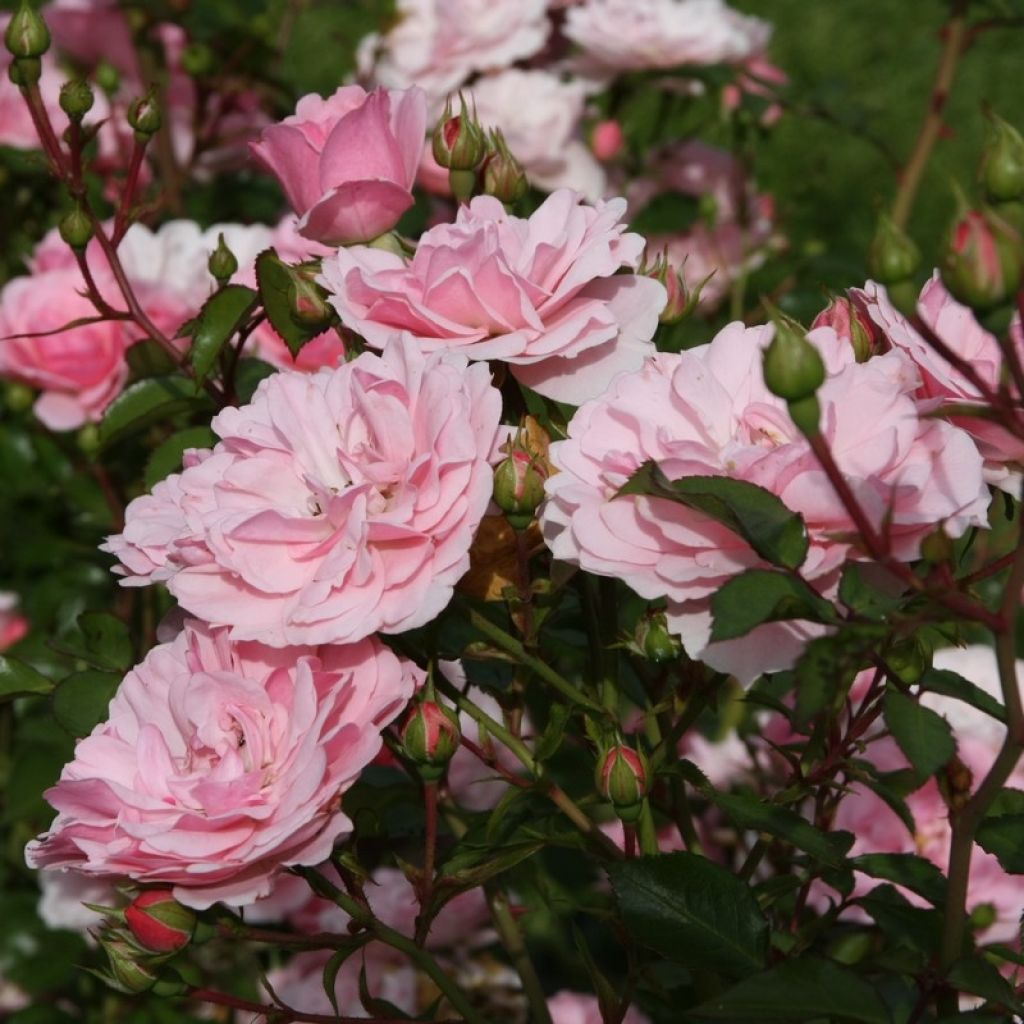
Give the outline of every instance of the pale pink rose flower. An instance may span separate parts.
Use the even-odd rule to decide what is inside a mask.
[[[352,645],[276,649],[257,643],[231,643],[227,632],[190,619],[174,641],[157,646],[125,679],[110,705],[109,718],[76,745],[75,755],[46,796],[59,813],[49,832],[28,845],[25,858],[32,868],[71,868],[88,875],[171,885],[179,901],[202,909],[220,900],[243,906],[270,892],[274,878],[288,865],[317,865],[328,857],[336,839],[351,828],[338,799],[381,748],[381,730],[397,716],[423,679],[423,673],[371,638]]]
[[[18,381],[42,391],[33,408],[38,418],[49,430],[66,431],[100,419],[107,406],[123,387],[129,373],[124,357],[127,337],[121,321],[90,323],[59,330],[74,321],[97,316],[93,305],[78,292],[85,286],[77,268],[14,278],[0,291],[0,377]],[[51,331],[57,332],[34,337],[13,336]]]
[[[951,834],[948,808],[934,779],[932,779],[905,799],[916,824],[913,835],[890,807],[872,791],[855,782],[840,805],[834,828],[850,830],[856,837],[849,856],[871,853],[914,853],[929,860],[945,872],[948,868]],[[1016,942],[1024,899],[1018,877],[1004,872],[996,857],[976,845],[973,850],[967,904],[969,910],[981,904],[991,904],[996,912],[993,924],[983,932],[985,942]],[[957,754],[972,773],[974,789],[989,770],[1004,739],[1005,727],[990,716],[954,698],[926,692],[920,703],[946,717],[957,741]],[[934,668],[956,672],[1002,702],[994,651],[986,645],[938,650],[934,659]],[[866,756],[881,769],[892,771],[908,768],[907,760],[891,738],[884,738],[871,744]],[[1024,788],[1024,764],[1019,764],[1006,783],[1012,788]],[[855,894],[864,895],[878,882],[858,874]],[[829,890],[820,885],[814,897],[821,908],[827,906]],[[914,905],[924,905],[924,900],[907,890],[901,890]],[[1017,679],[1024,679],[1024,661],[1017,660]]]
[[[424,233],[410,262],[393,253],[367,247],[341,249],[333,260],[324,260],[322,280],[343,323],[377,349],[398,331],[408,331],[426,351],[455,350],[474,360],[503,360],[520,382],[547,397],[576,404],[601,393],[616,374],[637,369],[654,350],[651,340],[667,296],[662,286],[648,277],[616,273],[622,268],[635,268],[643,248],[643,238],[624,230],[625,200],[617,199],[586,207],[575,192],[559,189],[527,219],[511,216],[494,197],[479,196],[460,209],[455,223],[438,225]]]
[[[278,178],[294,211],[301,217],[297,228],[303,236],[333,246],[369,241],[392,228],[413,202],[412,192],[426,128],[426,99],[421,89],[398,90],[378,89],[368,94],[358,85],[341,86],[328,100],[312,93],[300,99],[294,115],[264,129],[258,142],[251,145],[252,153],[263,166]]]
[[[553,1024],[602,1024],[603,1019],[597,998],[592,995],[565,990],[561,990],[546,1001]],[[648,1024],[649,1018],[634,1007],[630,1007],[622,1020],[622,1024]]]
[[[531,183],[542,189],[573,188],[590,201],[597,201],[604,194],[606,182],[604,171],[583,140],[579,130],[589,89],[581,80],[567,80],[547,70],[523,70],[512,68],[475,80],[470,89],[481,124],[501,130],[513,154],[522,164]]]
[[[449,602],[454,584],[468,568],[470,543],[489,502],[501,400],[485,365],[469,367],[460,356],[439,353],[425,358],[410,340],[398,339],[379,356],[368,352],[338,368],[309,375],[284,371],[262,381],[250,405],[222,410],[211,423],[221,440],[213,449],[190,452],[183,469],[128,506],[124,533],[110,538],[104,549],[116,555],[127,586],[164,580],[182,606],[214,624],[231,626],[234,639],[259,639],[269,644],[351,642],[377,631],[399,633],[432,620]]]
[[[56,47],[73,58],[77,63],[92,67],[104,60],[136,84],[141,82],[138,60],[130,26],[118,0],[51,0],[42,11]]]
[[[533,56],[544,46],[550,30],[544,0],[398,0],[398,22],[385,36],[375,40],[377,54],[370,61],[374,80],[393,89],[417,85],[426,92],[432,118],[439,116],[445,97],[474,73],[506,68],[519,60]]]
[[[869,281],[863,290],[854,292],[890,344],[906,353],[920,369],[922,382],[918,395],[924,409],[931,410],[950,404],[981,402],[981,394],[975,384],[933,349],[910,321],[894,308],[884,287]],[[1003,359],[998,340],[980,325],[969,308],[956,301],[948,292],[936,272],[923,288],[918,303],[918,316],[951,350],[972,366],[986,386],[994,390],[998,388]],[[952,417],[952,421],[974,438],[985,460],[986,478],[990,484],[1015,495],[1019,493],[1024,452],[1024,442],[996,422],[970,417]],[[1024,361],[1024,343],[1018,327],[1010,332],[1019,357]]]
[[[726,476],[764,486],[805,519],[811,547],[801,571],[826,596],[833,592],[844,560],[866,557],[856,543],[856,529],[805,440],[789,418],[785,403],[766,390],[761,373],[762,351],[774,334],[771,326],[748,328],[733,322],[706,345],[678,354],[659,353],[638,372],[618,378],[606,394],[580,408],[569,425],[569,439],[551,445],[551,461],[561,471],[548,478],[540,524],[554,556],[597,574],[620,578],[646,599],[667,597],[669,624],[692,656],[747,683],[763,672],[790,667],[818,627],[806,622],[765,624],[740,639],[710,644],[710,598],[725,582],[748,569],[766,565],[738,535],[705,516],[662,498],[614,496],[644,461],[655,460],[669,480],[696,475]],[[824,358],[829,375],[818,393],[823,436],[870,522],[880,533],[887,522],[893,556],[907,561],[918,557],[921,541],[940,523],[953,538],[986,521],[988,498],[978,451],[968,435],[944,422],[919,418],[912,394],[919,382],[913,365],[898,352],[856,364],[852,350],[828,327],[809,334]]]
[[[760,19],[742,15],[719,0],[586,0],[568,10],[563,30],[565,35],[583,49],[586,66],[610,73],[691,65],[702,66],[725,63],[740,63],[766,48],[771,32],[770,24]]]
[[[6,650],[25,636],[29,628],[29,622],[20,612],[18,608],[18,596],[12,592],[0,591],[0,652]]]

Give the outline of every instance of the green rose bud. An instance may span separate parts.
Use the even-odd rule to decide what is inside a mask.
[[[635,822],[641,813],[643,800],[649,791],[649,769],[646,759],[641,753],[623,744],[617,744],[602,753],[595,772],[595,784],[599,793],[612,804],[621,820],[627,823]]]
[[[217,246],[208,259],[208,270],[220,286],[224,286],[234,275],[238,270],[239,265],[237,259],[225,242],[224,233],[219,233]]]
[[[88,83],[83,79],[73,79],[64,83],[59,93],[59,102],[62,109],[72,122],[79,123],[94,105],[94,94]]]
[[[870,275],[877,281],[886,285],[902,281],[912,276],[920,264],[920,253],[914,242],[893,221],[887,214],[883,213],[880,217],[877,229],[868,254],[868,266]]]
[[[51,40],[49,32],[43,19],[26,0],[22,0],[19,8],[11,18],[5,32],[5,45],[14,58],[37,58],[43,55],[49,48]]]

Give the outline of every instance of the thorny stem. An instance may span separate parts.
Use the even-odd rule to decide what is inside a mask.
[[[967,31],[966,10],[970,0],[955,0],[952,16],[944,28],[945,39],[943,51],[930,97],[928,111],[920,129],[911,154],[904,168],[892,209],[892,219],[899,229],[906,228],[927,164],[941,132],[945,110],[959,60],[965,48]]]

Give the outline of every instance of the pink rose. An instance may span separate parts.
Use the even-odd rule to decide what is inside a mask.
[[[736,12],[720,0],[586,0],[568,10],[563,30],[566,36],[583,49],[588,67],[611,73],[624,71],[741,62],[765,49],[771,33],[769,23]]]
[[[925,411],[948,404],[978,403],[982,400],[978,388],[961,372],[935,351],[909,321],[893,307],[884,288],[869,281],[864,290],[853,292],[892,346],[901,350],[915,363],[921,374],[921,386],[917,394]],[[918,314],[923,322],[955,353],[972,366],[983,382],[994,391],[998,388],[1003,359],[998,340],[980,325],[969,308],[956,301],[948,292],[936,272],[923,288],[918,302]],[[996,422],[970,417],[956,417],[951,420],[974,438],[985,460],[985,474],[989,483],[1014,495],[1020,492],[1020,465],[1024,460],[1024,442]],[[1018,327],[1010,332],[1019,357],[1024,360],[1024,341]]]
[[[461,208],[454,224],[441,224],[424,233],[410,262],[393,253],[366,247],[339,250],[334,260],[325,260],[322,280],[343,323],[377,349],[399,330],[409,332],[426,351],[457,350],[474,360],[504,360],[517,380],[549,398],[576,404],[601,393],[616,374],[638,369],[654,349],[651,340],[667,296],[663,287],[649,278],[616,271],[635,267],[643,247],[643,238],[624,229],[625,201],[617,199],[586,207],[572,191],[558,190],[526,220],[509,215],[498,200],[484,196]]]
[[[593,995],[561,990],[546,1001],[553,1024],[602,1024],[603,1018],[597,998]],[[622,1020],[622,1024],[648,1024],[648,1017],[630,1006]]]
[[[559,188],[574,188],[590,201],[600,200],[605,190],[605,174],[579,132],[588,90],[581,80],[567,80],[547,70],[523,70],[512,68],[476,80],[470,89],[481,124],[501,128],[512,153],[522,164],[531,183],[548,191]]]
[[[379,42],[379,53],[368,61],[375,81],[393,88],[421,87],[428,96],[432,117],[438,116],[445,97],[475,72],[501,69],[534,55],[543,47],[550,31],[545,0],[398,0],[398,22]]]
[[[221,900],[242,906],[269,892],[274,878],[288,865],[317,865],[328,857],[336,839],[351,827],[337,799],[381,749],[381,730],[395,718],[422,680],[422,672],[370,638],[354,645],[275,649],[256,643],[232,643],[226,632],[189,619],[175,640],[157,646],[126,678],[110,704],[109,718],[76,746],[74,758],[45,796],[59,813],[50,831],[28,845],[25,858],[33,868],[70,868],[88,875],[125,876],[138,882],[171,885],[178,900],[199,909]]]
[[[29,631],[29,621],[18,611],[18,599],[16,594],[0,590],[0,652],[4,651],[20,640]]]
[[[541,521],[545,539],[555,556],[592,572],[622,579],[646,599],[668,597],[668,620],[690,655],[746,681],[793,664],[814,626],[804,623],[768,624],[737,640],[710,644],[710,598],[728,579],[764,563],[740,537],[709,518],[665,499],[614,496],[621,486],[646,460],[655,460],[670,480],[695,475],[723,475],[764,486],[805,519],[811,547],[801,572],[825,594],[832,593],[844,560],[863,558],[853,524],[800,432],[793,426],[784,403],[768,392],[761,377],[762,352],[774,329],[732,323],[707,344],[676,355],[659,353],[640,371],[617,379],[606,394],[578,410],[569,426],[569,439],[551,445],[551,461],[561,471],[548,479]],[[966,433],[941,421],[919,418],[912,394],[918,382],[912,363],[897,352],[856,364],[852,350],[827,327],[811,332],[830,374],[818,394],[822,409],[822,431],[840,468],[870,521],[880,531],[886,521],[895,557],[908,560],[917,557],[922,539],[941,522],[952,537],[986,521],[988,498],[977,449]]]
[[[375,631],[402,632],[431,620],[448,604],[455,583],[469,566],[469,546],[491,497],[491,466],[502,402],[485,366],[468,367],[464,358],[441,354],[425,358],[410,341],[396,340],[381,356],[369,352],[335,369],[308,376],[285,371],[263,381],[249,406],[221,410],[211,425],[221,439],[214,449],[189,453],[186,468],[128,506],[125,530],[105,545],[122,563],[116,569],[130,586],[163,580],[183,607],[216,625],[231,626],[233,639],[259,639],[270,644],[352,642]]]
[[[59,329],[75,321],[97,316],[92,303],[77,292],[85,286],[77,268],[14,278],[0,291],[0,376],[21,382],[43,392],[34,406],[38,419],[51,430],[70,430],[100,419],[109,402],[120,392],[129,374],[124,358],[126,335],[123,321],[99,322]],[[13,336],[52,331],[36,337]]]
[[[416,87],[407,91],[378,89],[368,95],[359,85],[340,87],[328,100],[311,93],[300,100],[295,114],[263,130],[259,141],[250,146],[255,157],[279,179],[294,210],[300,215],[299,232],[304,236],[333,246],[369,241],[393,227],[413,202],[412,192],[426,128],[426,98]]]

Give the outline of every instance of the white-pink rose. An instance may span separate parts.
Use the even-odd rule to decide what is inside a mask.
[[[128,586],[164,580],[182,607],[216,625],[230,626],[235,639],[259,639],[269,644],[351,642],[377,631],[402,632],[431,620],[448,604],[455,583],[469,566],[469,546],[490,499],[492,484],[490,462],[496,444],[501,403],[485,365],[468,367],[464,359],[447,353],[424,357],[410,340],[397,340],[380,355],[367,353],[333,370],[306,375],[284,371],[263,381],[249,405],[220,411],[211,425],[221,439],[214,449],[190,453],[183,470],[128,506],[124,533],[110,538],[105,549],[116,555]]]
[[[567,37],[581,47],[589,67],[609,72],[742,62],[765,49],[772,31],[767,22],[738,13],[720,0],[586,0],[568,9],[563,31]]]
[[[958,405],[982,402],[981,393],[972,381],[933,349],[912,323],[896,310],[882,286],[869,281],[863,290],[855,293],[891,345],[905,352],[920,370],[922,382],[918,394],[926,409],[931,410],[949,404]],[[924,287],[918,301],[918,315],[926,326],[957,355],[971,366],[988,388],[998,390],[1003,360],[1001,348],[996,338],[979,324],[970,309],[955,300],[949,293],[936,272]],[[993,485],[1015,495],[1019,494],[1021,475],[1020,465],[1024,462],[1024,441],[994,421],[970,417],[956,417],[951,420],[974,437],[985,460],[986,479]],[[1019,358],[1024,359],[1024,341],[1018,331],[1010,330]]]
[[[378,349],[397,331],[409,332],[426,351],[453,350],[475,360],[503,360],[520,382],[550,398],[576,404],[600,394],[616,374],[637,369],[654,350],[651,340],[667,296],[662,286],[649,278],[617,271],[635,267],[643,249],[643,238],[624,230],[625,201],[617,199],[586,207],[575,192],[560,190],[552,194],[527,220],[513,216],[493,197],[478,197],[460,209],[455,223],[435,226],[423,235],[410,262],[393,253],[363,246],[340,250],[333,260],[324,260],[322,280],[343,323]]]
[[[326,244],[341,245],[369,241],[394,227],[404,212],[413,205],[412,190],[421,154],[426,124],[426,98],[416,87],[405,91],[382,89],[367,94],[359,85],[342,86],[327,100],[313,93],[300,99],[294,115],[264,129],[258,142],[251,144],[252,153],[280,182],[293,209],[300,217],[298,229],[303,236]]]
[[[813,626],[805,623],[764,625],[738,640],[710,644],[710,598],[729,578],[765,564],[738,535],[703,515],[662,498],[614,496],[644,461],[655,460],[669,480],[695,475],[727,476],[766,487],[806,520],[811,548],[801,571],[824,593],[830,593],[844,560],[866,557],[857,545],[854,525],[806,442],[789,418],[785,403],[768,392],[761,375],[762,350],[774,333],[771,327],[747,328],[736,322],[723,329],[711,343],[679,354],[657,354],[641,371],[617,379],[606,394],[578,410],[569,426],[569,439],[551,446],[551,460],[560,472],[549,478],[541,520],[545,539],[556,557],[595,573],[620,578],[645,598],[668,597],[668,621],[691,655],[744,681],[793,664]],[[829,376],[819,392],[822,430],[839,467],[876,530],[887,522],[894,556],[909,560],[917,557],[921,540],[941,523],[951,537],[985,521],[988,502],[980,455],[968,434],[946,423],[919,417],[912,395],[919,381],[912,363],[895,351],[860,364],[830,328],[819,328],[809,334],[825,360]]]
[[[521,162],[531,183],[549,191],[563,187],[577,189],[589,202],[601,199],[605,189],[605,174],[594,155],[581,138],[579,128],[589,90],[585,83],[576,79],[566,81],[560,76],[544,69],[526,70],[511,68],[479,79],[472,84],[471,91],[480,123],[500,129],[516,159]]]
[[[423,673],[370,638],[353,645],[277,649],[254,643],[231,643],[227,632],[190,619],[176,639],[158,646],[126,677],[110,705],[108,719],[77,745],[74,758],[45,796],[59,813],[49,832],[29,844],[25,855],[31,867],[70,868],[88,875],[126,877],[139,882],[173,885],[176,898],[199,909],[221,900],[242,906],[269,892],[275,877],[288,865],[316,865],[328,857],[336,839],[351,827],[338,799],[381,748],[381,730],[394,719],[422,681]]]

